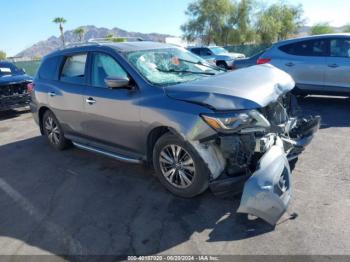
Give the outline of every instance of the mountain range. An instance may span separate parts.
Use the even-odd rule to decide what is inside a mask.
[[[111,29],[101,27],[101,29],[95,26],[89,25],[87,26],[83,26],[85,32],[84,35],[83,40],[86,41],[93,38],[103,38],[111,34],[117,37],[137,37],[146,40],[164,42],[166,37],[170,37],[172,35],[153,33],[148,33],[148,34],[136,32],[129,32],[125,30],[116,27]],[[56,49],[60,48],[62,44],[60,37],[52,36],[46,40],[38,42],[22,51],[15,56],[20,57],[27,57],[32,58],[37,57],[41,57],[51,52]],[[64,35],[66,43],[78,42],[78,36],[74,34],[74,30],[68,30],[70,31],[65,31]]]

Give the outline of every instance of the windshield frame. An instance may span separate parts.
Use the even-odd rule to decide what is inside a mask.
[[[190,82],[217,75],[225,72],[220,69],[216,69],[215,66],[214,66],[209,63],[204,59],[196,55],[184,48],[176,46],[172,47],[169,47],[149,49],[143,49],[132,51],[125,52],[121,52],[121,54],[123,58],[132,68],[135,72],[137,74],[147,83],[150,85],[154,86],[163,87],[169,86]],[[192,61],[200,66],[201,66],[209,68],[212,71],[218,72],[212,75],[210,74],[205,74],[195,73],[192,75],[196,75],[196,79],[191,79],[184,81],[179,81],[159,83],[151,81],[148,77],[143,74],[135,64],[131,61],[130,60],[128,56],[133,53],[143,52],[145,53],[149,52],[160,51],[170,50],[172,49],[178,49],[182,51],[187,53],[196,58],[196,61]],[[179,58],[179,60],[184,60],[180,58]]]

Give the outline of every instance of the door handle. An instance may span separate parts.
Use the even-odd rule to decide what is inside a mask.
[[[91,105],[95,103],[96,103],[96,99],[95,101],[92,97],[90,97],[86,99],[86,103],[90,104]]]
[[[339,67],[339,65],[335,63],[333,64],[329,64],[328,67],[335,68]]]
[[[286,66],[291,67],[295,65],[293,62],[289,62],[285,64]]]
[[[56,93],[54,92],[48,92],[48,94],[51,98],[52,97],[56,96]]]

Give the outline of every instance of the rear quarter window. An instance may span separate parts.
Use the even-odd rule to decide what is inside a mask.
[[[38,74],[40,79],[51,80],[52,80],[56,79],[56,75],[58,66],[60,59],[59,55],[54,57],[51,57],[44,60],[41,65]]]

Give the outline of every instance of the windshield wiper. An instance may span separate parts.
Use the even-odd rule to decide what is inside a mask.
[[[176,70],[172,69],[168,70],[164,70],[157,68],[158,71],[169,73],[185,73],[198,74],[211,75],[215,75],[215,73],[209,72],[200,72],[196,71],[184,70]]]
[[[221,68],[217,66],[206,64],[205,64],[200,61],[195,62],[195,61],[188,60],[180,58],[177,59],[180,61],[186,62],[198,65],[200,65],[213,69],[222,71],[227,72],[227,70],[223,68]]]

